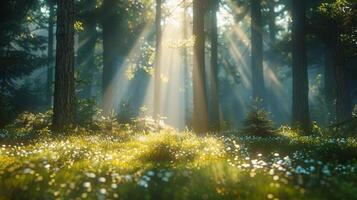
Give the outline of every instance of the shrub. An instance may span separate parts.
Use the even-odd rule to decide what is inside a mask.
[[[93,123],[93,117],[99,112],[97,108],[96,107],[96,101],[93,99],[77,99],[76,101],[76,105],[75,122],[79,125],[88,125],[92,123]]]
[[[7,130],[12,134],[8,135],[12,138],[23,139],[29,138],[28,139],[35,137],[34,136],[44,135],[43,134],[47,135],[50,133],[50,129],[52,118],[52,112],[50,109],[49,111],[42,113],[36,113],[36,114],[28,112],[25,112],[21,114],[15,119],[13,123],[7,126],[6,127],[6,131]]]
[[[7,124],[8,123],[9,123],[10,118],[11,118],[8,113],[12,113],[10,111],[10,106],[4,97],[0,95],[0,128],[1,128]]]
[[[264,137],[271,136],[275,134],[275,129],[274,131],[273,123],[268,117],[268,111],[264,110],[261,104],[261,100],[255,100],[252,106],[250,111],[247,116],[244,122],[244,124],[245,128],[244,128],[243,132],[247,134],[252,135]]]
[[[154,132],[158,132],[164,130],[174,130],[174,128],[164,123],[163,119],[155,119],[149,116],[144,116],[146,117],[140,117],[133,119],[131,124],[133,128],[137,131]]]
[[[123,101],[120,103],[119,110],[117,116],[118,121],[121,123],[126,124],[131,123],[135,115],[133,110],[134,110],[132,106],[128,100],[127,101]]]

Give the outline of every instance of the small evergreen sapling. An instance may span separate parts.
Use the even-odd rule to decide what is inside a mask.
[[[251,109],[247,115],[247,116],[244,122],[244,126],[243,132],[246,134],[263,137],[267,137],[271,136],[275,134],[275,129],[274,129],[272,120],[269,119],[269,113],[264,109],[262,105],[262,101],[257,99],[258,100],[255,100],[251,107]]]

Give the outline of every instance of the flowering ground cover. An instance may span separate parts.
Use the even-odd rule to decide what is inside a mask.
[[[198,136],[190,132],[179,132],[169,129],[158,131],[144,131],[135,133],[131,131],[113,131],[109,134],[97,133],[88,133],[84,130],[74,130],[74,133],[64,136],[42,136],[32,140],[8,139],[6,135],[10,133],[3,130],[0,151],[0,199],[192,199],[357,199],[357,161],[357,139],[352,137],[340,138],[301,136],[282,131],[276,136],[262,138],[254,136],[240,135],[236,136],[231,132]]]

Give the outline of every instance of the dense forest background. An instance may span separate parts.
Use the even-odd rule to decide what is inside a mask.
[[[0,0],[0,200],[43,199],[47,200],[70,199],[176,200],[289,199],[357,199],[357,0]]]
[[[276,124],[297,124],[308,133],[313,123],[329,126],[350,121],[357,104],[356,18],[356,2],[352,0],[327,1],[323,0],[306,1],[278,0],[272,1],[256,0],[196,1],[102,0],[79,0],[69,3],[61,1],[41,0],[10,0],[1,2],[0,55],[1,70],[0,81],[0,121],[1,127],[13,121],[22,112],[44,112],[54,107],[54,125],[63,125],[70,122],[82,123],[100,110],[105,115],[114,115],[124,123],[138,116],[159,116],[169,125],[181,129],[187,126],[202,130],[215,127],[239,127],[257,99]]]

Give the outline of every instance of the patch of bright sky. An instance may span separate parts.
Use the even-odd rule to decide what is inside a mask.
[[[288,32],[289,28],[289,24],[291,21],[291,17],[288,11],[286,10],[285,10],[282,15],[277,16],[276,20],[276,24],[279,26],[283,28],[284,32]],[[280,5],[275,6],[274,11],[276,13],[278,13],[282,11],[285,7],[286,6],[282,4],[278,4]]]
[[[41,13],[43,13],[47,18],[49,15],[49,11],[48,7],[44,6],[43,5],[40,9]]]
[[[220,8],[217,14],[217,23],[218,27],[222,27],[234,25],[234,18],[232,14],[230,13],[225,9],[221,7]]]
[[[183,10],[182,6],[179,5],[182,3],[174,0],[169,0],[165,2],[163,8],[169,15],[162,23],[161,25],[165,25],[163,23],[167,23],[175,27],[179,28],[181,25],[181,21],[180,21],[182,17],[181,12],[182,14]]]
[[[179,20],[181,16],[180,16],[184,9],[181,1],[173,0],[169,0],[165,2],[165,7],[170,15],[166,20],[165,18],[165,23],[169,23],[177,27],[181,27],[179,26],[181,25]],[[225,9],[221,7],[220,8],[217,14],[217,23],[218,27],[224,27],[229,26],[234,24],[234,18],[231,13],[230,13]],[[192,10],[191,6],[188,9],[188,15],[193,18]]]
[[[288,11],[284,11],[283,14],[284,15],[277,16],[276,20],[276,24],[280,27],[282,27],[282,31],[279,31],[278,36],[279,37],[285,33],[289,32],[290,31],[289,29],[289,25],[291,22],[291,17]]]

